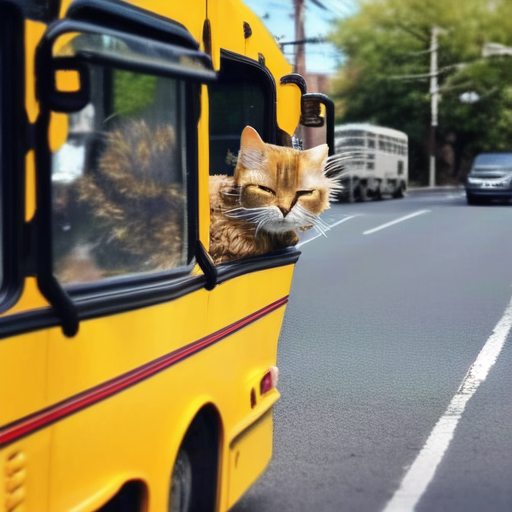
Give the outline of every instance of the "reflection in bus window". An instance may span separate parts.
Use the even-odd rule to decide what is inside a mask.
[[[184,147],[183,110],[183,84],[177,80],[91,65],[91,101],[82,111],[68,115],[69,128],[66,142],[53,156],[52,169],[54,238],[53,243],[54,273],[63,284],[96,281],[115,276],[168,270],[186,264],[187,245],[185,237],[186,225],[185,163],[180,148]]]

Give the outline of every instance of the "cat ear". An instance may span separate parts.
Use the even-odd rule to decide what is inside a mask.
[[[245,168],[255,168],[259,167],[266,152],[266,148],[264,143],[255,129],[249,126],[246,126],[243,131],[241,137],[241,149],[239,159]]]
[[[327,144],[323,144],[310,149],[305,151],[310,162],[316,168],[323,168],[325,164],[325,160],[327,159],[329,149]]]

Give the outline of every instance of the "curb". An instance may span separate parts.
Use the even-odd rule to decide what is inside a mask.
[[[465,187],[461,185],[457,186],[437,186],[431,187],[425,186],[427,187],[411,187],[407,189],[407,193],[412,195],[417,194],[431,194],[451,192],[457,192],[461,193],[465,192]]]

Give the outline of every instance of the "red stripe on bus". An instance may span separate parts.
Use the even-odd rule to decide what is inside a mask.
[[[29,434],[54,422],[72,414],[138,383],[143,380],[156,374],[199,351],[217,342],[238,330],[281,307],[288,302],[288,295],[278,300],[242,319],[222,329],[133,370],[67,399],[50,407],[30,415],[0,429],[0,446],[4,445]]]

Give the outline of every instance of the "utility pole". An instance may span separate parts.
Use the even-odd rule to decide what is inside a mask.
[[[304,22],[304,6],[305,0],[294,0],[294,6],[295,36],[295,41],[302,41],[305,39]],[[305,53],[305,44],[295,44],[295,72],[303,76],[304,76],[306,70]]]
[[[431,113],[431,121],[429,145],[430,162],[429,185],[431,187],[435,186],[436,182],[436,132],[438,124],[438,105],[439,99],[438,76],[438,60],[437,62],[439,28],[435,26],[432,28],[430,54],[431,55],[430,78]]]

